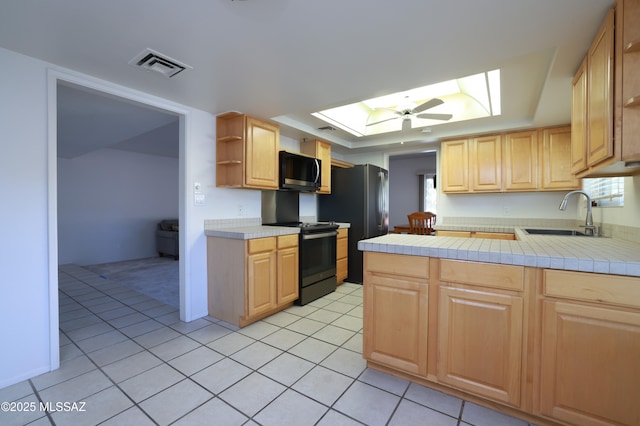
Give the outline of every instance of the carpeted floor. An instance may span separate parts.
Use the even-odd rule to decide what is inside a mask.
[[[118,282],[148,296],[179,309],[179,261],[175,261],[172,257],[154,257],[150,258],[84,266],[87,269],[98,274],[105,279]]]

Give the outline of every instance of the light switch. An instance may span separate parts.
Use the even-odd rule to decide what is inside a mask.
[[[194,205],[199,206],[204,205],[205,203],[205,195],[201,193],[196,193],[194,196]]]

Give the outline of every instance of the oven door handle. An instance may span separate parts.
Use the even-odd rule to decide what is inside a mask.
[[[304,240],[310,240],[335,236],[339,235],[337,231],[331,231],[329,232],[316,233],[306,234],[302,234],[301,237]]]

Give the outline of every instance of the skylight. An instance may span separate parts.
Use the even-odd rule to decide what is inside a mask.
[[[359,102],[312,113],[312,115],[332,125],[359,137],[403,130],[437,126],[442,124],[500,115],[500,69],[490,71],[366,100]],[[422,104],[435,98],[443,102],[429,108],[421,108]]]

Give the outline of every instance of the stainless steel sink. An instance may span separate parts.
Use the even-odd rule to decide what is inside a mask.
[[[558,229],[523,229],[530,235],[545,235],[568,236],[589,236],[584,233],[579,231],[574,230]]]

